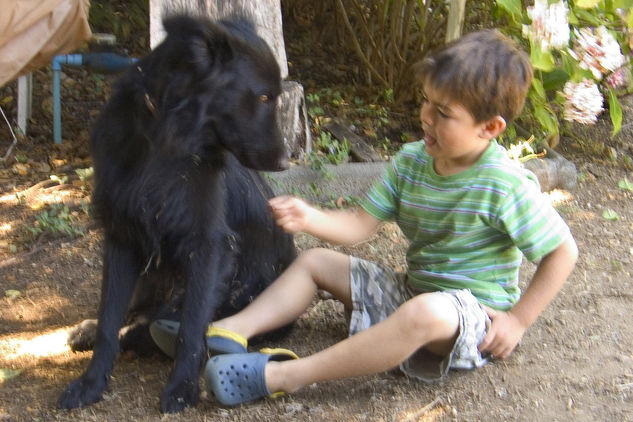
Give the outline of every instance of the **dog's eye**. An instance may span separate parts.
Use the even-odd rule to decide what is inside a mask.
[[[259,98],[262,103],[268,103],[270,101],[270,97],[268,95],[262,94]]]

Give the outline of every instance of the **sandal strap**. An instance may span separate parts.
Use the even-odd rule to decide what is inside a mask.
[[[274,361],[281,361],[295,359],[299,359],[299,356],[294,352],[288,349],[282,348],[262,348],[259,352],[263,354],[271,355],[269,360]],[[283,391],[278,391],[269,394],[269,398],[274,399],[281,397],[286,395],[287,393]]]
[[[243,346],[246,350],[248,343],[247,339],[243,336],[231,330],[211,325],[209,325],[206,334],[206,338],[213,337],[219,337],[228,339],[233,341]]]
[[[259,352],[263,354],[271,355],[270,360],[279,361],[295,359],[299,359],[299,356],[294,352],[288,349],[282,348],[262,348]]]

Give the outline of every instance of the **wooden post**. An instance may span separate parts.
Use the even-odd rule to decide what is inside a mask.
[[[281,72],[282,79],[288,78],[288,68],[283,35],[281,7],[280,0],[154,0],[150,0],[150,45],[153,49],[165,36],[161,18],[167,13],[174,12],[186,12],[198,16],[205,16],[215,19],[220,19],[236,11],[244,11],[254,18],[257,32],[269,45],[278,62]],[[296,158],[301,158],[311,151],[311,139],[305,104],[303,87],[299,83],[285,80],[282,85],[283,91],[278,107],[278,115],[280,128],[290,155]]]
[[[17,122],[20,130],[24,135],[27,133],[28,121],[31,115],[32,105],[32,73],[27,74],[19,77],[18,80]]]
[[[445,41],[449,42],[456,39],[460,37],[465,16],[465,10],[466,0],[450,0],[449,9],[449,14],[448,18],[446,36]]]

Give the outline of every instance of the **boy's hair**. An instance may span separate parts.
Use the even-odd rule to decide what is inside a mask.
[[[430,86],[448,99],[459,103],[469,110],[478,124],[499,115],[509,122],[521,112],[533,77],[533,70],[528,55],[518,48],[516,44],[497,30],[488,29],[467,34],[443,47],[422,60],[417,67],[417,79],[423,86]]]

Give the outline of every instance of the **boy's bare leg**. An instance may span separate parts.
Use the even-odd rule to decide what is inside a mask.
[[[242,335],[247,338],[270,331],[285,325],[297,319],[311,304],[317,288],[329,291],[347,307],[351,308],[350,273],[350,256],[326,249],[312,249],[301,254],[284,273],[248,306],[237,314],[215,322],[214,326],[229,329]]]
[[[432,293],[417,296],[405,303],[393,314],[384,321],[311,356],[297,360],[278,362],[269,362],[266,367],[265,377],[268,388],[272,392],[279,391],[292,392],[315,382],[346,378],[382,372],[397,366],[419,348],[424,345],[428,350],[441,356],[447,355],[452,348],[457,337],[459,324],[457,311],[452,303],[444,297]]]

